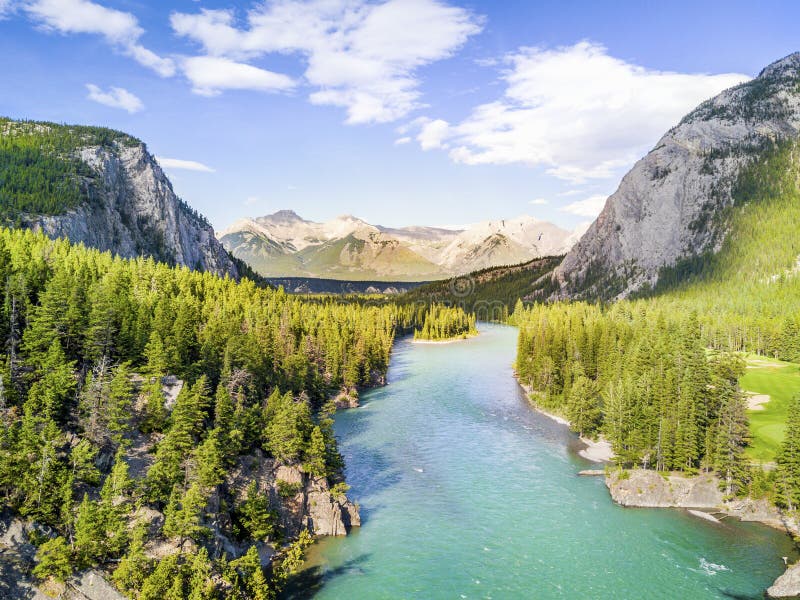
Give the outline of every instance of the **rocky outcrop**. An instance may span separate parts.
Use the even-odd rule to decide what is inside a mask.
[[[168,263],[235,277],[240,274],[231,257],[218,241],[210,224],[175,195],[171,183],[144,144],[126,136],[106,144],[75,149],[77,157],[91,168],[93,175],[84,180],[86,200],[77,207],[63,214],[49,215],[22,215],[20,225],[42,232],[51,237],[64,237],[87,246],[110,251],[123,257],[150,256]],[[41,127],[60,127],[50,124],[41,124]]]
[[[119,593],[105,578],[98,570],[90,569],[71,579],[67,584],[63,593],[59,598],[65,600],[127,600],[125,596]]]
[[[767,591],[767,596],[773,598],[793,598],[800,597],[800,562],[789,567],[786,572],[779,577]]]
[[[360,526],[359,508],[343,495],[333,494],[326,478],[310,477],[300,469],[298,465],[281,465],[259,453],[258,454],[241,458],[236,468],[227,476],[226,485],[237,500],[244,499],[247,487],[251,481],[255,481],[260,492],[270,494],[272,505],[276,508],[280,525],[288,537],[296,537],[302,529],[309,529],[314,535],[345,535],[352,526]]]
[[[635,469],[626,471],[618,470],[610,471],[606,477],[606,484],[614,501],[622,506],[641,507],[721,508],[724,502],[723,495],[719,488],[719,481],[714,475],[702,475],[695,477],[687,477],[676,475],[664,475],[652,470]]]
[[[0,518],[0,598],[10,600],[126,600],[124,596],[117,592],[100,571],[92,569],[83,572],[70,579],[64,584],[50,583],[46,590],[39,588],[30,573],[35,563],[36,549],[31,540],[31,535],[35,533],[40,539],[55,536],[49,528],[8,516]]]
[[[357,408],[360,406],[359,402],[358,391],[354,388],[349,389],[342,389],[333,399],[334,405],[338,411],[338,409],[344,409]]]
[[[740,171],[781,140],[796,139],[800,130],[800,53],[795,53],[767,67],[756,79],[725,91],[702,104],[665,135],[651,152],[637,163],[623,179],[617,191],[608,199],[602,212],[579,242],[567,255],[554,274],[559,289],[552,297],[624,297],[648,284],[656,284],[661,268],[674,265],[680,260],[719,249],[726,233],[725,223],[716,216],[735,201],[732,194]]]

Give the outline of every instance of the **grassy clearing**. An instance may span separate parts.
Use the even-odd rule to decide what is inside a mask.
[[[770,401],[763,405],[763,410],[748,410],[752,440],[747,452],[753,460],[764,462],[774,461],[776,453],[784,436],[787,412],[790,399],[800,392],[800,365],[776,360],[756,355],[747,355],[747,371],[740,381],[741,389],[756,394],[766,394],[770,396]]]

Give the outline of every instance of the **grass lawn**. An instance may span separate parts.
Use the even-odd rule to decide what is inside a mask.
[[[790,399],[800,392],[800,365],[779,361],[755,355],[747,355],[747,373],[739,380],[743,390],[759,394],[766,394],[770,396],[770,401],[763,405],[763,410],[748,410],[752,440],[746,454],[756,461],[763,462],[774,461],[777,450],[784,436],[787,409]]]

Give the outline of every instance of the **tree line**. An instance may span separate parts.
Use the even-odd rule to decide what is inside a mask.
[[[332,430],[330,397],[339,390],[383,382],[395,333],[422,323],[424,308],[305,300],[244,280],[240,282],[140,258],[128,260],[24,230],[0,229],[0,279],[3,283],[0,332],[6,351],[0,367],[0,501],[6,510],[54,529],[56,536],[39,542],[37,577],[63,579],[78,568],[115,565],[112,578],[120,589],[135,598],[267,598],[299,563],[309,536],[297,539],[271,574],[261,569],[255,542],[281,542],[283,534],[269,496],[252,484],[243,498],[229,495],[223,481],[240,456],[260,452],[282,464],[297,465],[309,477],[327,478],[334,491],[344,489],[343,466]],[[250,552],[236,560],[208,549],[218,523],[226,523],[240,542],[254,545]],[[156,563],[144,550],[157,537],[173,540],[196,553],[178,553]],[[131,470],[131,451],[144,435],[157,441],[143,473]],[[166,399],[163,385],[171,376],[186,382],[174,402]],[[163,525],[155,532],[145,517],[149,509],[163,514]]]

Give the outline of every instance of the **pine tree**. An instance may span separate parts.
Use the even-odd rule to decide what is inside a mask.
[[[722,399],[717,427],[714,467],[724,482],[726,495],[730,496],[745,486],[747,471],[743,463],[744,450],[749,436],[749,431],[747,427],[747,416],[745,412],[745,403],[741,393],[735,390],[727,390]]]
[[[265,430],[266,438],[265,443],[268,450],[280,461],[288,463],[300,458],[305,448],[307,436],[312,426],[308,403],[302,400],[295,401],[290,392],[282,396],[278,396],[274,401],[273,413]]]
[[[260,540],[264,541],[274,534],[276,527],[276,514],[271,508],[269,496],[258,491],[257,481],[252,481],[246,490],[246,498],[236,509],[234,513],[234,526],[238,536],[242,538],[246,536],[255,540]]]
[[[36,554],[37,563],[33,570],[33,575],[39,579],[44,580],[51,577],[57,581],[62,582],[72,575],[71,552],[68,543],[64,538],[59,536],[43,543],[39,547]]]
[[[181,545],[187,539],[199,540],[208,534],[208,529],[202,525],[203,512],[207,501],[196,482],[184,493],[176,486],[173,490],[170,500],[165,512],[164,534],[168,537],[179,538]]]
[[[144,545],[147,534],[147,527],[141,524],[132,531],[130,545],[127,552],[122,558],[112,575],[113,580],[117,587],[127,594],[132,595],[143,587],[144,582],[151,570],[150,561],[145,554]]]
[[[567,408],[567,413],[571,426],[581,437],[594,435],[600,425],[601,413],[598,396],[595,384],[582,374],[578,374],[570,390]]]
[[[220,441],[220,431],[214,428],[208,435],[206,439],[197,449],[194,454],[194,462],[196,466],[196,479],[202,488],[212,488],[223,482],[225,473],[224,466],[225,459]]]
[[[164,404],[165,401],[162,389],[161,377],[153,377],[151,382],[147,385],[144,391],[145,397],[145,405],[144,414],[140,425],[140,429],[143,433],[162,432],[167,422],[168,414]]]
[[[190,565],[188,600],[212,600],[216,597],[214,584],[211,578],[212,570],[207,551],[205,548],[201,548],[193,558]]]
[[[104,530],[102,520],[97,504],[89,499],[88,494],[85,494],[76,514],[74,533],[74,548],[77,567],[83,568],[92,566],[105,557],[104,546]]]
[[[800,395],[796,395],[791,401],[787,414],[785,436],[776,458],[777,468],[776,478],[777,486],[777,499],[780,504],[794,512],[800,505]]]
[[[313,477],[318,477],[322,478],[327,476],[326,458],[326,449],[325,440],[321,428],[317,425],[312,429],[308,446],[305,452],[305,457],[303,466],[304,470]]]
[[[76,382],[73,372],[73,363],[67,360],[59,341],[55,339],[42,359],[39,369],[40,377],[31,387],[28,396],[28,402],[31,403],[30,409],[35,411],[40,416],[58,421],[63,419],[67,411],[67,405],[76,386]]]
[[[123,437],[130,429],[130,419],[131,401],[133,393],[133,387],[129,365],[122,362],[113,369],[109,390],[106,420],[111,439],[118,445],[122,443]]]

